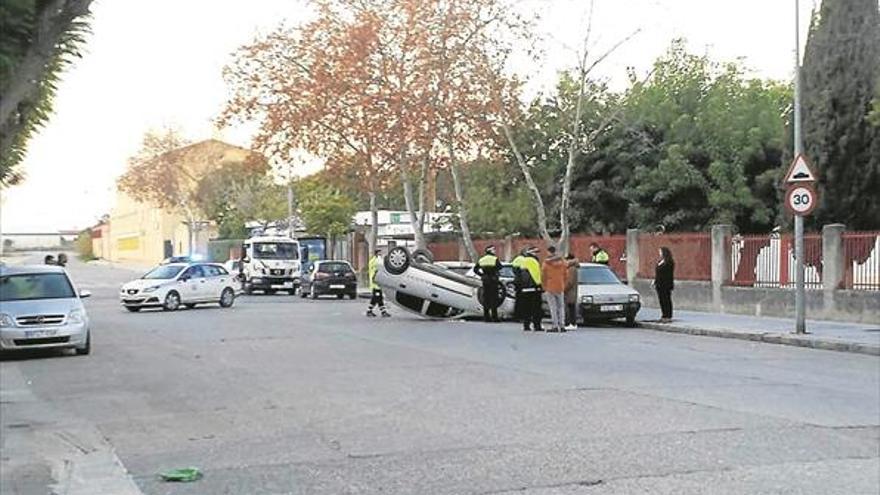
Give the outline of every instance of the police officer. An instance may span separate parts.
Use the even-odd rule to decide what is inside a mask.
[[[590,246],[592,254],[591,262],[601,264],[608,265],[610,257],[608,253],[600,246],[597,243],[593,242]]]
[[[520,273],[517,278],[520,282],[520,290],[521,308],[523,312],[522,322],[524,331],[531,331],[533,326],[534,331],[543,331],[541,324],[543,313],[541,304],[542,282],[541,266],[537,258],[538,250],[536,247],[530,247],[526,252],[520,263]]]
[[[474,272],[481,277],[483,288],[483,299],[484,321],[489,322],[499,322],[497,309],[501,302],[499,299],[499,290],[500,286],[499,277],[500,271],[502,267],[499,259],[496,255],[495,247],[490,245],[485,250],[484,255],[478,261],[474,268]]]
[[[378,306],[382,316],[387,317],[391,316],[388,312],[384,304],[383,294],[381,288],[376,282],[376,275],[381,262],[380,249],[375,249],[373,257],[369,260],[368,267],[368,275],[371,292],[370,304],[365,316],[374,317],[376,316],[373,310],[375,306]]]
[[[514,280],[513,282],[515,291],[514,310],[514,321],[522,321],[525,319],[524,300],[521,295],[522,281],[521,275],[522,271],[522,263],[526,255],[527,249],[524,248],[512,261],[511,263],[514,274]]]
[[[44,256],[44,264],[47,265],[55,265],[56,261],[54,256],[50,254]]]
[[[56,258],[56,260],[55,264],[62,267],[66,267],[66,265],[68,261],[67,255],[64,253],[59,253]]]

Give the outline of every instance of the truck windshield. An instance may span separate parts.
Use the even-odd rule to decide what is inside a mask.
[[[296,243],[274,242],[253,243],[253,257],[257,259],[297,260],[299,259],[298,247]]]
[[[578,283],[588,285],[616,285],[621,283],[617,277],[608,267],[580,267],[578,273]]]

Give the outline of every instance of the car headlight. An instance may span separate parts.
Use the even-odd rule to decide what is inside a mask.
[[[5,328],[14,327],[15,323],[12,317],[9,315],[2,313],[0,313],[0,328]]]
[[[161,287],[159,286],[151,286],[153,287],[148,287],[142,290],[142,292],[146,293],[153,292],[159,289]]]
[[[629,296],[629,302],[639,302],[640,298],[641,297],[637,294],[632,294],[630,295]]]
[[[588,295],[581,297],[581,303],[586,304],[592,304],[593,302],[593,297]]]
[[[75,309],[70,312],[68,316],[67,323],[72,324],[80,324],[84,323],[84,312],[80,309]]]

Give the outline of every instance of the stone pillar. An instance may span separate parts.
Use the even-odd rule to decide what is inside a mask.
[[[845,261],[842,240],[842,235],[845,229],[845,225],[841,224],[830,224],[823,226],[822,233],[822,267],[823,301],[824,310],[829,313],[835,311],[834,295],[834,291],[838,289],[845,276]]]
[[[723,312],[724,309],[722,299],[722,287],[731,281],[732,276],[731,257],[731,249],[732,227],[729,225],[713,225],[711,231],[711,274],[713,306],[716,311]]]
[[[640,229],[627,229],[626,236],[626,270],[627,280],[630,285],[632,285],[637,277],[638,273],[640,260],[639,253],[639,241]]]

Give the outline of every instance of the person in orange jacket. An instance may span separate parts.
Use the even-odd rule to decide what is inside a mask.
[[[544,295],[550,310],[551,315],[552,325],[548,332],[566,332],[564,323],[565,309],[564,299],[568,269],[568,265],[567,261],[557,254],[556,246],[548,246],[548,258],[543,262],[542,269],[542,274]]]

